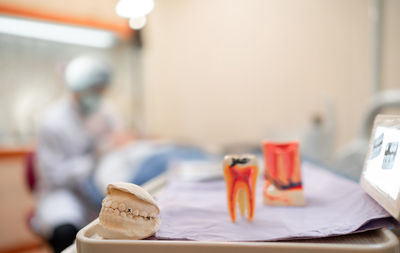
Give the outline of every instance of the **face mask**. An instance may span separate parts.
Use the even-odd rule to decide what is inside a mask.
[[[79,106],[80,110],[84,115],[88,115],[93,113],[97,111],[99,108],[101,103],[101,98],[99,95],[93,94],[89,94],[82,96],[79,101]]]

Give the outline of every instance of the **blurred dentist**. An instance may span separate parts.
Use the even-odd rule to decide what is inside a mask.
[[[71,93],[69,97],[63,99],[54,105],[46,114],[39,130],[37,155],[40,172],[40,178],[38,194],[39,199],[35,216],[32,220],[32,227],[38,232],[48,239],[55,252],[59,252],[72,243],[78,230],[92,219],[97,211],[86,198],[84,186],[88,178],[92,173],[103,153],[107,152],[115,144],[112,137],[114,133],[118,132],[118,125],[114,115],[105,105],[103,97],[104,92],[111,80],[112,75],[110,66],[102,60],[93,57],[81,56],[71,61],[66,67],[64,75],[64,80]]]

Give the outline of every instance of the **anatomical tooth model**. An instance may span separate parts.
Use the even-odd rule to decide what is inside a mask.
[[[253,155],[226,155],[223,162],[225,179],[227,187],[227,197],[228,209],[232,222],[236,222],[236,201],[238,201],[241,215],[244,216],[247,209],[248,215],[248,220],[252,221],[254,216],[255,206],[255,197],[256,185],[258,174],[258,167],[257,158]]]
[[[300,161],[299,146],[298,142],[280,143],[266,142],[263,143],[263,151],[265,163],[264,186],[263,194],[264,196],[264,204],[273,205],[301,206],[305,205],[305,201],[301,176],[301,166]]]
[[[141,239],[146,238],[154,234],[158,229],[161,223],[159,216],[160,211],[156,203],[150,194],[142,188],[133,184],[120,182],[107,185],[107,194],[102,203],[102,207],[99,216],[100,223],[98,227],[98,234],[106,239]]]

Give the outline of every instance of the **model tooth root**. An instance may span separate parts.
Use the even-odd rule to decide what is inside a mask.
[[[240,213],[242,217],[245,216],[245,212],[247,208],[247,200],[246,191],[245,193],[244,189],[239,189],[238,192],[238,200]]]
[[[247,202],[248,207],[252,207],[247,209],[248,211],[248,220],[251,221],[253,220],[255,209],[255,191],[250,191],[250,189],[249,188],[246,192],[247,196]]]
[[[236,220],[236,195],[234,187],[232,187],[228,194],[228,202],[227,200],[228,205],[228,209],[230,216],[231,219],[235,224]]]

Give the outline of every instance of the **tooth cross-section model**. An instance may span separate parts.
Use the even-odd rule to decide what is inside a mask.
[[[301,177],[299,146],[298,142],[281,143],[263,142],[263,149],[265,163],[264,186],[263,194],[264,196],[264,204],[273,205],[301,206],[305,205],[305,201]]]
[[[107,195],[102,202],[102,207],[99,216],[100,223],[98,227],[98,231],[99,235],[106,239],[141,239],[146,238],[154,234],[158,229],[161,223],[159,216],[160,211],[156,203],[150,194],[142,188],[133,184],[120,182],[107,185]]]
[[[241,215],[244,216],[247,209],[248,215],[248,220],[252,221],[254,216],[255,206],[255,195],[258,172],[258,167],[257,158],[253,155],[226,155],[223,162],[225,179],[227,187],[227,197],[228,209],[232,222],[236,222],[236,201],[238,201]]]

